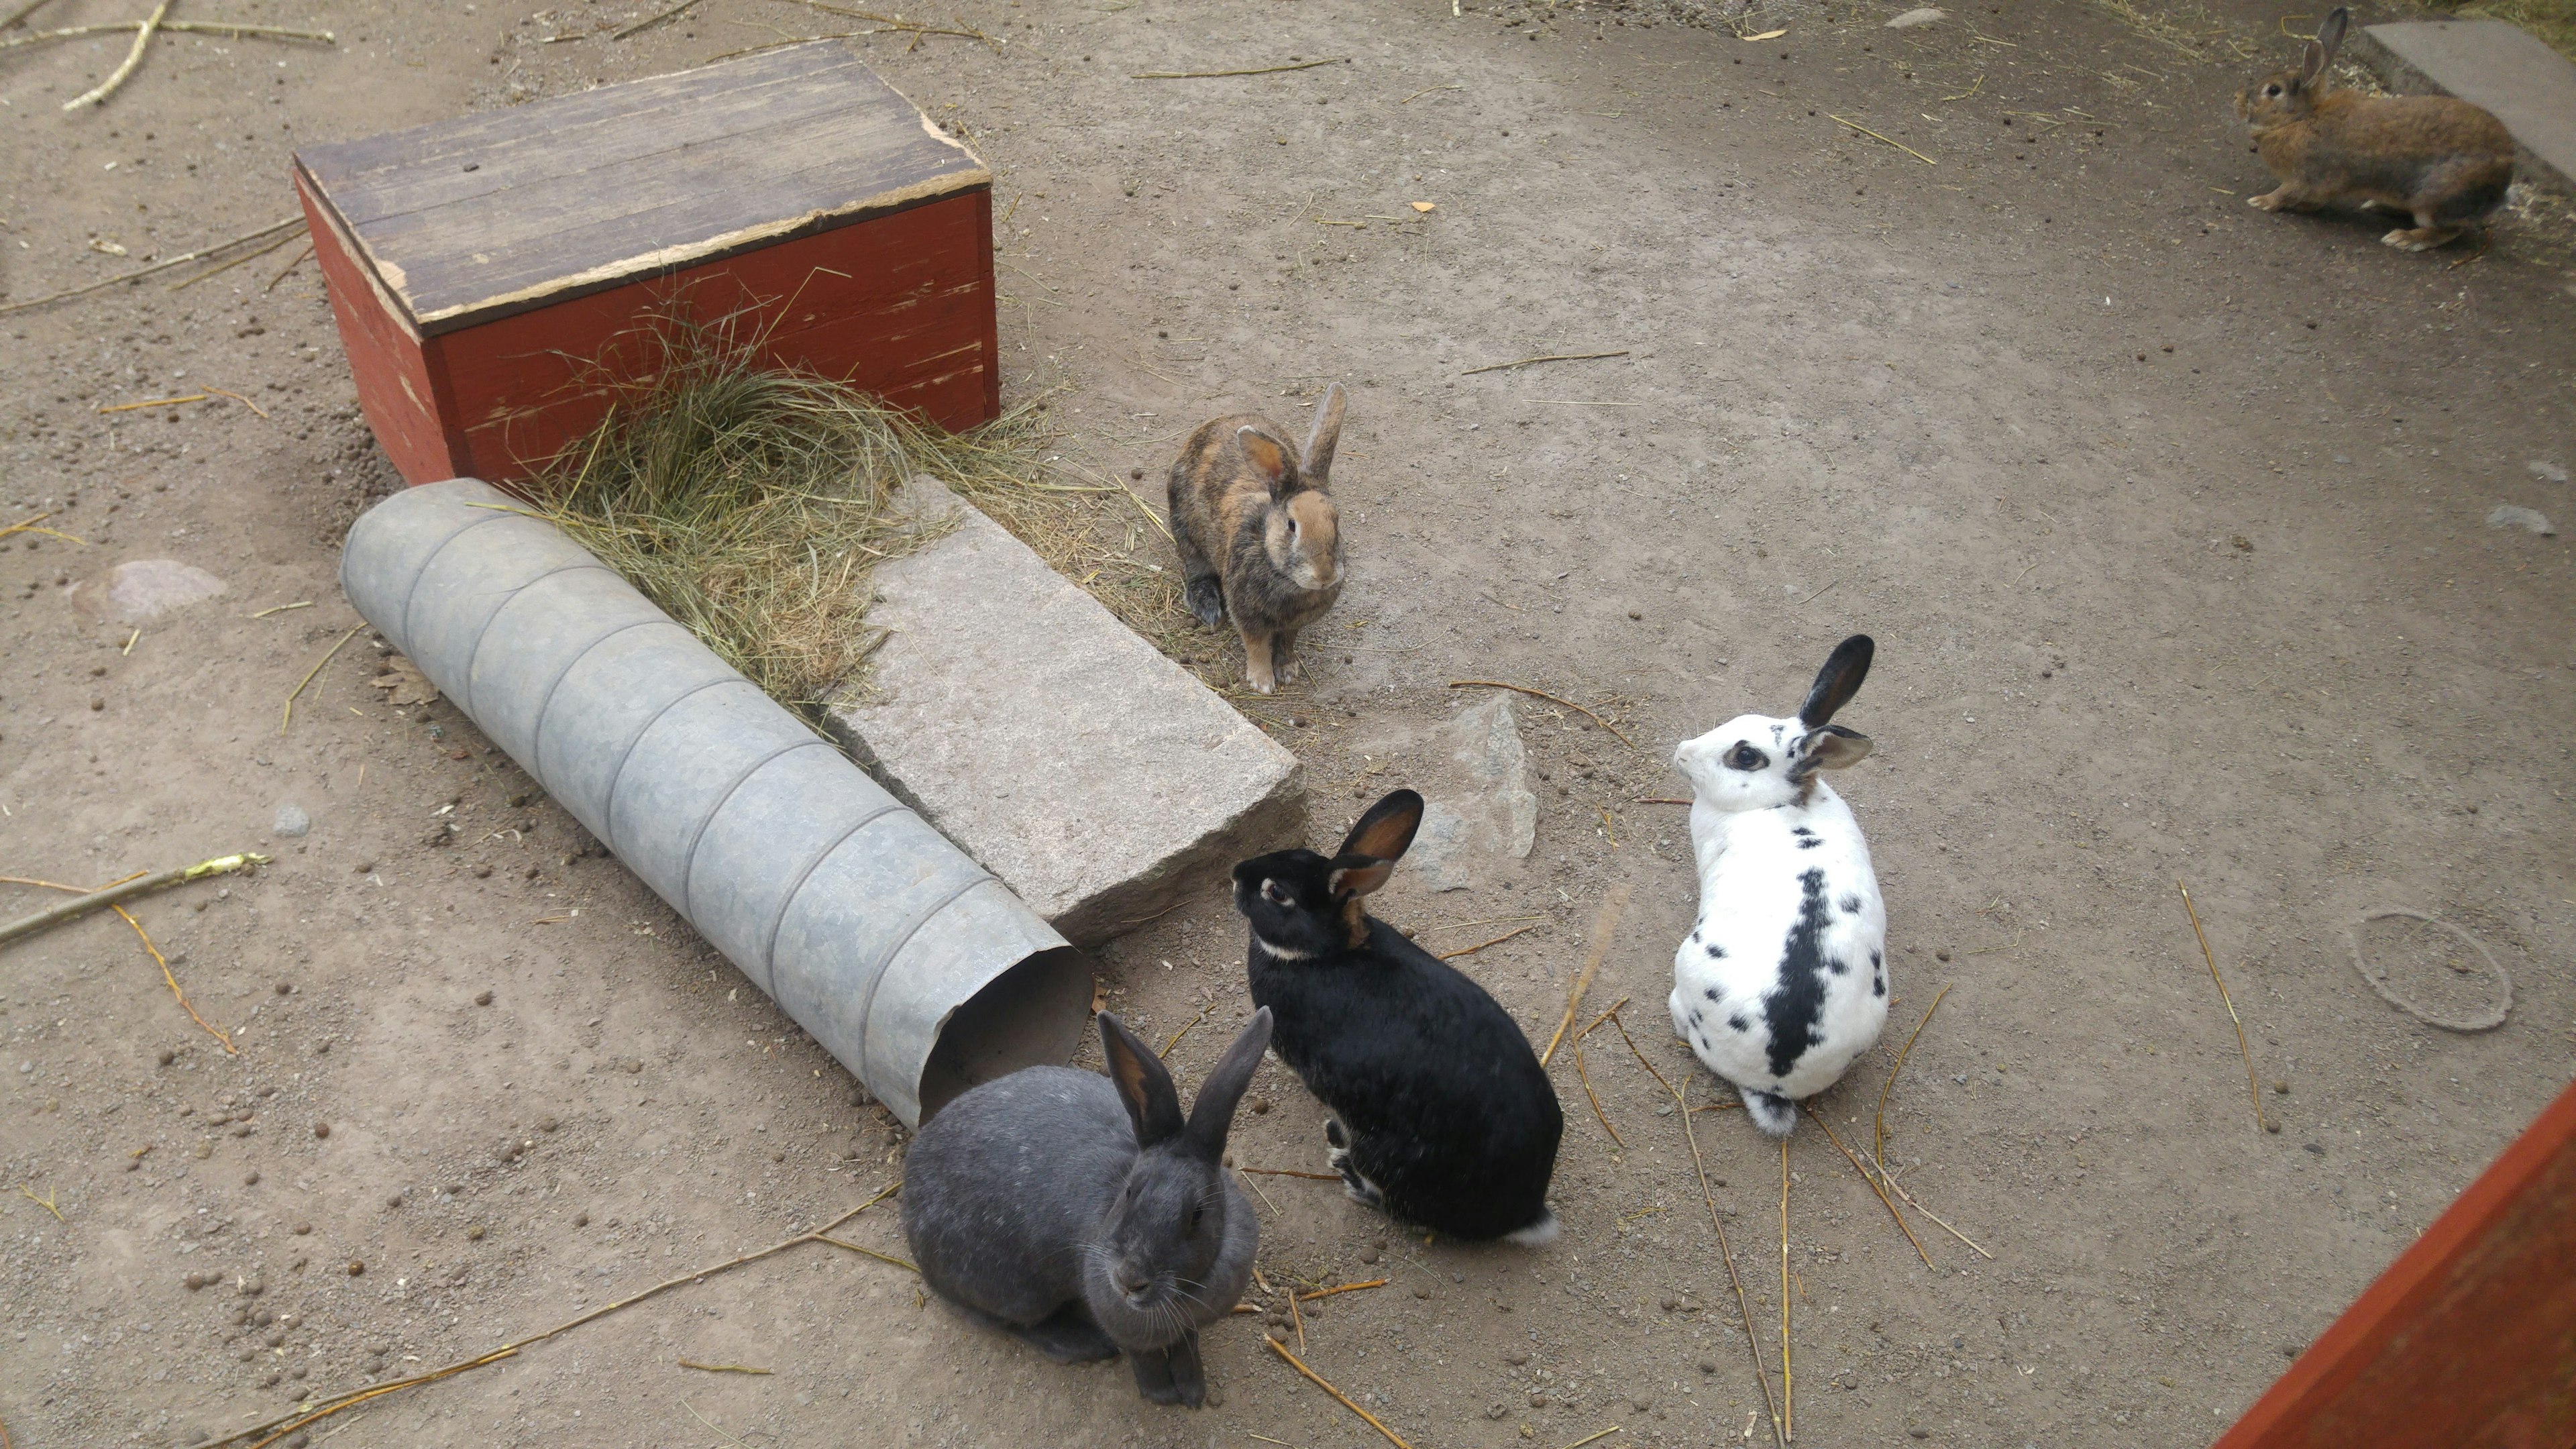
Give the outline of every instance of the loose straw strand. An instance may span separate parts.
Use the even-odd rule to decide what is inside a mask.
[[[1546,1049],[1540,1054],[1540,1064],[1545,1068],[1575,1019],[1583,997],[1606,954],[1618,921],[1632,894],[1632,887],[1624,882],[1612,887],[1605,895],[1597,912],[1585,958],[1571,989],[1562,1018]]]
[[[2266,1125],[2258,1079],[2242,1024],[2225,985],[2216,968],[2212,954],[2186,885],[2177,879],[2177,887],[2187,911],[2206,964],[2234,1026],[2248,1076],[2249,1091],[2258,1130],[2264,1130]]]
[[[1789,1142],[1785,1136],[1780,1139],[1780,1170],[1781,1291],[1780,1320],[1781,1331],[1783,1439],[1794,1441],[1794,1385],[1791,1353],[1791,1302],[1792,1290],[1789,1260],[1789,1205],[1790,1189]]]
[[[1867,1184],[1871,1186],[1927,1267],[1933,1266],[1927,1252],[1888,1195],[1888,1191],[1862,1164],[1849,1148],[1842,1144],[1823,1113],[1820,1111],[1812,1114],[1837,1148]]]
[[[1406,1441],[1374,1416],[1354,1402],[1304,1363],[1281,1343],[1265,1335],[1261,1340],[1302,1375],[1360,1417],[1398,1449],[1413,1449]]]
[[[1874,1116],[1874,1135],[1873,1157],[1884,1172],[1884,1110],[1890,1090],[1915,1042],[1955,983],[1945,985],[1907,1040],[1883,1085]]]

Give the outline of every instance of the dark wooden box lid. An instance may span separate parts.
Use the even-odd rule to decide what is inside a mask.
[[[300,151],[295,159],[308,183],[421,335],[435,335],[990,185],[990,173],[971,149],[946,135],[839,41],[823,41],[528,105]]]

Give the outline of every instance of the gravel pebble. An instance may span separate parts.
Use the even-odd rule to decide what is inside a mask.
[[[316,1121],[313,1126],[313,1135],[317,1138],[329,1138],[331,1130],[330,1125],[325,1121]]]

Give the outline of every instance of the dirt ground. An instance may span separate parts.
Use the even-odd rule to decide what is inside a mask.
[[[1898,32],[1893,1],[1779,12],[1765,41],[1571,4],[959,0],[957,16],[1008,44],[894,34],[859,41],[893,84],[964,131],[998,169],[1009,396],[1063,380],[1068,456],[1154,481],[1191,424],[1245,406],[1296,425],[1328,379],[1354,391],[1337,478],[1355,576],[1302,692],[1258,712],[1307,761],[1319,830],[1337,830],[1484,677],[1544,687],[1623,720],[1634,751],[1565,709],[1518,700],[1543,807],[1533,854],[1462,893],[1398,879],[1379,911],[1444,951],[1544,917],[1544,926],[1462,961],[1543,1040],[1605,889],[1636,887],[1590,1001],[1625,1013],[1662,1072],[1688,1070],[1660,1009],[1694,892],[1671,747],[1738,711],[1788,709],[1834,639],[1873,633],[1879,665],[1846,718],[1878,747],[1843,783],[1878,853],[1897,999],[1889,1036],[1818,1107],[1857,1146],[1905,1034],[1947,988],[1888,1103],[1889,1154],[1912,1193],[1985,1251],[1915,1217],[1929,1269],[1811,1120],[1792,1143],[1788,1231],[1800,1443],[2076,1446],[2206,1444],[2568,1079],[2576,1046],[2572,580],[2566,540],[2487,524],[2500,503],[2572,521],[2576,260],[2546,199],[2500,225],[2490,250],[2396,255],[2364,220],[2267,216],[2228,95],[2291,44],[2250,4],[2159,35],[2099,7],[2014,0]],[[334,583],[339,534],[392,480],[361,420],[315,272],[288,248],[180,291],[174,275],[0,321],[0,524],[54,514],[0,553],[0,871],[83,885],[252,846],[276,864],[135,909],[230,1054],[182,1012],[123,922],[97,917],[0,953],[0,1422],[25,1449],[218,1439],[321,1394],[468,1356],[836,1216],[899,1175],[902,1134],[846,1077],[447,706],[390,708],[363,634],[282,702],[355,617]],[[1304,1358],[1416,1446],[1765,1442],[1745,1340],[1670,1101],[1607,1031],[1555,1072],[1567,1107],[1559,1243],[1543,1251],[1422,1244],[1311,1180],[1260,1177],[1268,1281],[1390,1280],[1308,1310]],[[315,1427],[312,1440],[367,1445],[1377,1444],[1375,1433],[1260,1347],[1257,1317],[1212,1331],[1208,1410],[1145,1406],[1118,1365],[1060,1369],[926,1305],[903,1270],[811,1243]],[[288,217],[290,148],[676,68],[776,38],[870,27],[774,0],[717,0],[620,42],[637,4],[406,6],[232,0],[207,15],[337,30],[334,48],[171,34],[101,111],[58,110],[115,65],[122,35],[0,55],[0,284],[19,301]],[[1102,953],[1113,1002],[1159,1041],[1214,1005],[1172,1054],[1190,1087],[1244,1016],[1241,928],[1217,891]],[[2510,1022],[2481,1036],[2419,1026],[2356,975],[2347,930],[2380,906],[2456,922],[2513,975]],[[1780,1163],[1738,1115],[1696,1117],[1767,1363],[1778,1366]],[[2463,1011],[2494,994],[2450,939],[2401,918],[2363,938],[2402,991]],[[1319,1108],[1273,1063],[1235,1139],[1247,1166],[1320,1169]],[[228,592],[140,627],[101,614],[95,580],[126,559],[203,567]],[[2188,881],[2251,1043],[2267,1132],[2175,886]],[[1128,77],[1348,57],[1310,70],[1208,81]],[[38,25],[129,19],[134,4],[56,0]],[[118,412],[211,386],[256,399]],[[891,1209],[845,1232],[899,1253]],[[1533,353],[1626,355],[1465,375]]]

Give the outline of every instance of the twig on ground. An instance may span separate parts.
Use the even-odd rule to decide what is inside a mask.
[[[284,735],[291,724],[292,707],[295,700],[336,653],[366,625],[362,623],[352,627],[316,662],[286,699],[282,712],[280,735]]]
[[[1565,1449],[1580,1449],[1612,1434],[1621,1432],[1621,1426],[1614,1425],[1596,1432],[1572,1443]]]
[[[204,390],[210,395],[230,398],[241,403],[255,414],[264,420],[269,420],[271,415],[254,401],[246,396],[226,389],[209,386]]]
[[[1362,1408],[1310,1368],[1278,1341],[1264,1336],[1262,1341],[1303,1376],[1360,1417],[1398,1449],[1412,1449],[1407,1442],[1366,1410]]]
[[[186,395],[144,400],[124,404],[102,405],[96,408],[95,412],[102,415],[194,403],[211,400],[211,393],[201,391]]]
[[[121,905],[109,907],[133,929],[144,947],[160,968],[167,984],[181,1007],[199,1027],[215,1038],[229,1055],[238,1055],[238,1049],[231,1041],[228,1034],[206,1021],[184,994],[169,963],[134,916]]]
[[[1887,1186],[1912,1207],[1985,1258],[1992,1260],[1995,1255],[1988,1251],[1912,1197],[1895,1176],[1887,1171],[1881,1163],[1881,1171]]]
[[[1509,932],[1478,944],[1441,954],[1438,959],[1445,961],[1473,954],[1539,928],[1548,923],[1542,921],[1532,924],[1521,926]]]
[[[2248,1076],[2249,1090],[2258,1131],[2266,1128],[2259,1083],[2241,1022],[2226,987],[2215,966],[2214,960],[2186,885],[2178,879],[2177,886],[2187,911],[2206,964],[2234,1026]]]
[[[1757,1380],[1774,1433],[1775,1449],[1785,1449],[1786,1441],[1780,1416],[1773,1402],[1768,1372],[1760,1356],[1741,1279],[1717,1209],[1685,1095],[1661,1075],[1646,1058],[1614,1011],[1610,1019],[1641,1065],[1673,1097],[1681,1117],[1694,1162],[1704,1207],[1717,1237],[1732,1289],[1738,1302],[1739,1317],[1756,1370]]]
[[[1382,1278],[1374,1280],[1347,1283],[1299,1294],[1292,1292],[1291,1296],[1307,1301],[1351,1291],[1374,1289],[1386,1286],[1392,1280]]]
[[[827,3],[823,0],[787,0],[815,10],[872,22],[894,31],[913,34],[912,48],[917,48],[924,37],[932,35],[945,35],[976,40],[997,51],[1001,48],[992,37],[980,31],[967,28],[961,19],[954,28],[935,27],[896,16],[865,11]]]
[[[1784,1136],[1779,1140],[1780,1158],[1780,1175],[1781,1286],[1780,1323],[1782,1363],[1782,1401],[1783,1435],[1785,1439],[1794,1439],[1794,1388],[1791,1335],[1792,1289],[1789,1255],[1789,1198],[1790,1194],[1789,1139]]]
[[[279,249],[296,240],[295,234],[290,233],[266,245],[170,285],[167,290],[174,292],[182,290]]]
[[[1916,150],[1857,123],[1836,115],[1829,115],[1829,119],[1906,153],[1929,165],[1938,165],[1934,159]]]
[[[246,617],[253,619],[262,619],[278,613],[299,609],[313,607],[312,601],[297,601],[257,611]]]
[[[1256,1183],[1246,1176],[1245,1181],[1245,1186],[1251,1189],[1264,1205],[1269,1208],[1274,1218],[1280,1215],[1278,1207]],[[1238,1174],[1243,1171],[1238,1168]]]
[[[1575,710],[1593,721],[1633,750],[1634,742],[1614,725],[1591,710],[1568,699],[1537,689],[1501,681],[1474,679],[1450,681],[1449,688],[1488,687],[1507,690],[1550,701]]]
[[[205,1449],[217,1449],[259,1435],[249,1449],[262,1449],[319,1420],[379,1396],[434,1381],[509,1357],[525,1348],[662,1293],[767,1258],[804,1243],[829,1241],[827,1233],[898,1192],[900,1180],[886,1186],[868,1200],[820,1227],[756,1251],[654,1285],[628,1297],[581,1314],[554,1327],[514,1341],[484,1355],[423,1374],[335,1396],[310,1409],[301,1407],[282,1417],[239,1430],[210,1442]]]
[[[1596,915],[1584,961],[1571,988],[1561,1021],[1540,1059],[1542,1067],[1548,1065],[1555,1050],[1572,1026],[1583,997],[1606,954],[1617,923],[1632,893],[1632,886],[1621,882],[1606,892]]]
[[[1874,1143],[1872,1156],[1884,1173],[1884,1108],[1890,1091],[1915,1041],[1955,982],[1944,986],[1907,1040],[1883,1085],[1874,1116]]]
[[[271,294],[307,257],[314,255],[314,247],[309,239],[305,245],[288,264],[272,277],[262,290],[263,295]]]
[[[641,20],[637,21],[611,33],[611,40],[621,41],[631,36],[656,27],[683,14],[696,6],[701,0],[679,0],[679,2]]]
[[[56,1202],[57,1190],[50,1188],[46,1197],[40,1199],[33,1194],[31,1184],[23,1184],[20,1189],[21,1195],[37,1205],[47,1210],[60,1223],[67,1225],[67,1221],[60,1212]]]
[[[327,44],[336,42],[335,33],[245,23],[166,20],[158,28],[165,32],[220,35],[235,38],[249,37],[269,39],[314,41]],[[50,42],[138,31],[144,22],[126,21],[51,29],[0,40],[0,50]]]
[[[677,1366],[687,1369],[719,1373],[734,1373],[750,1375],[770,1375],[774,1372],[767,1368],[730,1364],[707,1364],[684,1359],[677,1359]]]
[[[1625,1146],[1624,1140],[1608,1119],[1589,1079],[1579,1039],[1571,1048],[1573,1060],[1579,1080],[1598,1119],[1613,1142],[1623,1150]]]
[[[0,528],[0,540],[21,532],[36,533],[63,539],[86,546],[86,541],[60,531],[37,526],[45,519],[56,515],[50,511],[26,520]]]
[[[1604,1010],[1583,1028],[1573,1034],[1572,1041],[1578,1044],[1602,1023],[1612,1017],[1629,1002],[1630,998],[1623,995],[1612,1007]]]
[[[0,317],[79,297],[115,286],[119,283],[133,281],[213,256],[240,245],[263,239],[291,226],[304,226],[305,218],[299,215],[213,245],[104,280],[25,301],[0,305]]]
[[[1211,1000],[1201,1008],[1195,1017],[1172,1035],[1157,1054],[1158,1058],[1166,1058],[1177,1043],[1205,1018],[1215,1003]]]
[[[98,86],[63,104],[61,109],[66,112],[75,111],[86,105],[102,104],[139,66],[146,50],[175,0],[161,0],[155,9],[140,25],[127,55],[121,64]]]
[[[1688,806],[1696,803],[1693,799],[1672,797],[1637,797],[1630,803],[1643,804],[1680,805]]]
[[[1514,369],[1535,364],[1559,361],[1592,360],[1630,356],[1629,348],[1613,351],[1584,354],[1564,354],[1536,355],[1508,362],[1486,365],[1465,370],[1459,375],[1466,376],[1493,371]]]
[[[1201,78],[1218,78],[1260,75],[1308,69],[1328,65],[1349,63],[1348,56],[1257,68],[1213,71],[1132,73],[1130,78],[1155,80]],[[811,0],[800,0],[801,4]]]
[[[1302,1318],[1295,1292],[1292,1288],[1287,1295],[1287,1305],[1300,1352],[1306,1349],[1306,1344]]]
[[[140,873],[95,891],[31,878],[0,876],[0,883],[27,885],[71,893],[79,897],[0,927],[0,944],[158,889],[269,863],[269,858],[255,853],[241,852],[159,872]]]
[[[1397,104],[1401,105],[1408,104],[1413,100],[1432,93],[1449,90],[1465,90],[1463,84],[1451,83],[1426,88],[1406,97]]]
[[[1933,1267],[1927,1252],[1895,1206],[1886,1189],[1845,1145],[1841,1144],[1824,1113],[1820,1110],[1812,1114],[1825,1131],[1828,1137],[1866,1183],[1871,1186],[1926,1266]]]
[[[1339,1182],[1343,1179],[1337,1174],[1285,1169],[1271,1169],[1237,1168],[1238,1171],[1254,1175],[1279,1176],[1330,1182]]]
[[[816,1241],[881,1261],[917,1274],[921,1271],[917,1265],[898,1257],[830,1236],[823,1232],[819,1231],[812,1235]]]

